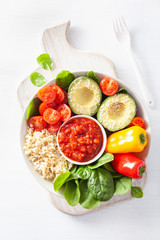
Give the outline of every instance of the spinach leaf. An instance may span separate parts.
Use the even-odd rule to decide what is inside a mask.
[[[64,183],[65,183],[67,179],[70,175],[71,173],[70,172],[66,172],[61,174],[55,179],[55,180],[53,184],[54,188],[55,191],[59,190]]]
[[[143,192],[141,188],[140,187],[132,186],[131,189],[131,195],[136,198],[142,198],[143,196]]]
[[[62,88],[62,89],[67,90],[69,86],[75,78],[75,77],[70,71],[64,70],[62,71],[57,75],[56,80],[56,84]]]
[[[71,180],[73,181],[68,181],[66,184],[65,190],[64,193],[65,198],[67,201],[71,206],[75,206],[79,203],[80,197],[80,192],[79,187],[78,180]]]
[[[111,172],[112,177],[115,178],[119,178],[123,176],[124,175],[117,173],[119,172]]]
[[[101,201],[95,199],[89,191],[87,183],[87,181],[81,180],[79,185],[80,193],[80,203],[83,208],[90,209],[94,208],[100,205]]]
[[[50,54],[45,53],[43,54],[41,54],[38,58],[37,56],[37,61],[38,63],[43,69],[48,70],[52,70],[53,64],[53,63],[49,55]]]
[[[67,178],[65,182],[67,182],[71,180],[74,180],[79,179],[79,178],[76,173],[71,173],[69,177],[70,178]]]
[[[70,170],[71,173],[74,173],[77,169],[77,165],[73,165],[71,169]]]
[[[89,71],[87,74],[87,77],[93,79],[99,86],[100,82],[100,81],[93,71]]]
[[[100,201],[106,201],[112,198],[112,197],[114,193],[114,184],[112,176],[109,171],[105,170],[107,169],[97,168],[99,169],[92,170],[92,172],[90,177],[88,180],[88,188],[90,192],[93,196],[96,199]]]
[[[103,165],[108,162],[111,162],[114,158],[113,154],[109,153],[105,153],[102,155],[103,156],[99,158],[94,165],[89,165],[88,168],[93,169],[95,169]]]
[[[37,98],[32,99],[29,104],[27,109],[26,118],[27,123],[28,121],[32,116],[36,116],[39,115],[39,111],[38,108],[39,110],[39,105],[40,105],[42,101],[40,99],[36,97]]]
[[[128,93],[128,91],[124,88],[120,88],[117,93]]]
[[[131,189],[132,183],[132,178],[124,176],[118,179],[116,179],[115,184],[115,192],[116,194],[120,194],[121,195],[126,193]]]
[[[32,84],[38,87],[42,86],[43,85],[47,82],[45,78],[44,79],[43,75],[37,72],[33,72],[30,76],[30,81],[31,79]]]
[[[76,174],[78,178],[83,179],[84,180],[89,178],[91,174],[91,169],[89,169],[89,168],[85,166],[86,167],[82,166],[78,168],[78,170],[73,174]]]
[[[113,168],[109,162],[104,165],[107,170],[111,172],[116,173],[116,172]]]

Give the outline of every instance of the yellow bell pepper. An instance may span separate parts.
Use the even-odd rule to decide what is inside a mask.
[[[141,152],[147,144],[147,136],[146,131],[142,128],[138,126],[134,126],[114,133],[109,136],[107,140],[107,143],[105,151],[107,152],[114,153],[120,153],[137,152]]]

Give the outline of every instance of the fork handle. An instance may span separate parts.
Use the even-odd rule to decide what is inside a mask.
[[[139,83],[143,96],[148,106],[153,107],[154,107],[154,102],[150,92],[147,86],[141,71],[137,63],[133,53],[131,49],[129,50],[131,51],[127,51],[132,63],[134,69]]]

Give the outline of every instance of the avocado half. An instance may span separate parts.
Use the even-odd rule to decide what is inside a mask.
[[[101,105],[98,111],[97,118],[100,123],[107,129],[110,131],[117,131],[122,129],[129,125],[135,116],[136,112],[136,105],[134,101],[128,94],[120,93],[119,93],[105,99],[103,103]]]
[[[70,85],[68,91],[68,103],[72,110],[75,114],[82,114],[92,116],[97,112],[100,105],[102,98],[102,94],[99,85],[93,80],[85,76],[83,76],[76,78]]]

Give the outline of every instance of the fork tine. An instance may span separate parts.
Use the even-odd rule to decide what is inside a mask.
[[[118,28],[117,23],[115,18],[113,21],[113,27],[115,32],[118,32]]]
[[[123,16],[119,17],[119,20],[123,29],[128,31],[128,30],[127,26],[123,17],[121,17]]]

